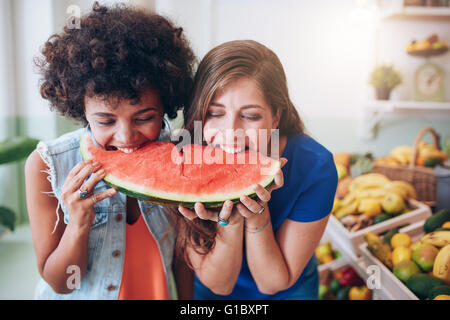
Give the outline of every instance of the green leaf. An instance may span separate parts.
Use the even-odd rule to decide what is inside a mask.
[[[0,164],[10,163],[24,159],[35,149],[37,144],[40,141],[29,137],[20,136],[16,137],[8,138],[0,142]]]
[[[16,216],[14,212],[10,209],[6,207],[2,206],[0,206],[0,223],[12,231],[14,231],[16,219]]]

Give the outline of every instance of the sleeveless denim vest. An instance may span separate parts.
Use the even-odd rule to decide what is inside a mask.
[[[89,237],[87,271],[81,282],[80,287],[69,294],[57,294],[42,278],[36,286],[35,299],[117,299],[121,282],[124,259],[126,220],[126,195],[119,192],[113,196],[94,204],[95,218],[90,230]],[[70,217],[61,199],[62,187],[70,170],[82,160],[79,145],[80,136],[89,130],[83,128],[64,135],[52,141],[42,142],[37,145],[37,150],[48,167],[48,179],[51,183],[53,193],[48,196],[55,196],[59,203],[57,210],[61,208],[64,214],[64,223],[68,223]],[[162,206],[139,200],[138,204],[146,224],[157,243],[161,256],[168,286],[169,299],[177,299],[175,283],[172,271],[172,263],[176,234],[173,218],[163,210]],[[98,193],[109,188],[104,181],[100,181],[94,189],[94,193]],[[159,140],[168,140],[168,131],[162,131]],[[69,269],[67,276],[70,277],[73,272]],[[56,223],[61,223],[58,218]]]

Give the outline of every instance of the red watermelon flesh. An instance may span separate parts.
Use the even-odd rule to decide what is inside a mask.
[[[191,144],[184,146],[181,152],[172,142],[152,142],[129,154],[119,151],[107,151],[94,145],[89,134],[84,134],[80,141],[80,148],[83,159],[93,159],[101,164],[107,173],[104,180],[127,195],[159,204],[193,206],[195,202],[202,202],[207,207],[219,206],[226,200],[239,200],[240,196],[245,195],[254,196],[254,184],[260,184],[264,187],[268,186],[273,180],[275,173],[280,166],[280,162],[249,150],[236,154],[225,153],[222,149]]]

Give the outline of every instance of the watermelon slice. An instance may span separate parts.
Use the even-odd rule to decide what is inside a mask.
[[[152,142],[132,153],[128,154],[118,150],[114,151],[107,151],[95,145],[87,132],[80,138],[80,149],[83,160],[92,159],[102,164],[107,174],[103,179],[107,184],[116,188],[128,196],[158,204],[167,205],[193,207],[196,202],[201,202],[207,207],[221,207],[226,200],[237,202],[242,195],[256,196],[252,185],[259,184],[266,188],[272,183],[275,173],[280,166],[280,162],[249,150],[235,154],[226,153],[221,149],[191,144],[184,146],[181,151],[173,144],[169,142]]]

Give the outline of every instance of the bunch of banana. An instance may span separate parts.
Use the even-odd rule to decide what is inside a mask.
[[[419,240],[423,243],[428,243],[433,245],[437,247],[444,247],[450,244],[450,230],[441,230],[437,231],[434,231],[427,234]]]
[[[434,262],[433,269],[433,275],[437,278],[442,280],[448,284],[450,285],[450,244],[447,244],[445,247],[441,248],[436,257]]]
[[[368,173],[354,178],[348,188],[349,192],[343,199],[339,201],[338,205],[334,206],[333,213],[338,220],[349,214],[365,214],[371,218],[381,213],[381,207],[380,205],[383,199],[394,193],[398,194],[405,201],[408,199],[417,197],[416,192],[413,186],[407,182],[403,181],[391,181],[384,175],[377,173]]]
[[[350,183],[349,190],[350,192],[358,190],[368,189],[375,188],[384,187],[384,185],[390,181],[387,177],[381,174],[377,173],[368,173],[359,176],[353,179],[351,185]]]
[[[416,164],[421,165],[423,166],[428,159],[441,159],[443,163],[444,162],[448,159],[447,155],[444,151],[440,150],[433,145],[435,144],[428,144],[422,141],[421,141],[418,146],[418,157],[416,163]]]
[[[367,243],[369,251],[382,262],[391,269],[393,268],[392,257],[392,252],[391,248],[389,244],[384,242],[381,237],[371,232],[369,232],[364,235],[365,240]]]
[[[397,180],[396,180],[388,182],[384,187],[384,190],[388,192],[392,192],[400,194],[405,200],[408,199],[412,198],[413,199],[417,199],[417,194],[415,188],[409,183],[405,181]]]
[[[398,161],[398,163],[402,165],[406,165],[412,162],[413,152],[413,148],[409,146],[405,145],[401,145],[394,148],[390,151],[389,156],[397,161]]]
[[[356,214],[358,211],[359,200],[355,198],[343,198],[345,199],[341,200],[339,204],[333,213],[337,219],[340,219],[347,215]]]

